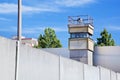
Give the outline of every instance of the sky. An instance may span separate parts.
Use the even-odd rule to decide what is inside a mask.
[[[113,39],[114,39],[117,46],[119,46],[120,44],[120,9],[119,11],[120,5],[120,0],[22,0],[22,35],[28,38],[36,38],[36,40],[39,36],[39,35],[44,33],[44,29],[49,27],[55,30],[57,36],[60,40],[64,48],[67,48],[68,46],[68,39],[70,35],[69,36],[68,29],[68,25],[67,27],[68,21],[68,16],[88,15],[94,19],[94,31],[93,40],[96,41],[96,38],[100,37],[100,32],[105,28],[106,28],[108,32],[112,34]],[[0,36],[6,37],[7,38],[11,38],[17,34],[17,0],[0,0]]]

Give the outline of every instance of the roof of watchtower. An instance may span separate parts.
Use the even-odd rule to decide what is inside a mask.
[[[72,24],[81,25],[92,25],[93,27],[93,18],[87,15],[80,15],[78,16],[68,16],[68,25]]]

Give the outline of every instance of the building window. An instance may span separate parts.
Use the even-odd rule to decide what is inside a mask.
[[[86,33],[71,33],[70,36],[70,38],[90,38],[92,36],[90,34]]]

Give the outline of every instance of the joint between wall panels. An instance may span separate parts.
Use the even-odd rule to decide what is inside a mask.
[[[61,80],[61,76],[60,65],[60,55],[59,57],[59,80]]]
[[[101,71],[99,66],[99,80],[101,80]]]
[[[84,63],[83,65],[83,80],[85,80],[85,75],[84,71],[85,71],[84,67]]]
[[[110,80],[112,80],[111,77],[111,69],[110,72]]]
[[[116,80],[118,80],[117,73],[116,74]]]

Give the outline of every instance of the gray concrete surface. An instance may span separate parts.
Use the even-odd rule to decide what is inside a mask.
[[[18,80],[59,80],[59,56],[58,56],[51,54],[48,53],[38,49],[34,49],[26,46],[21,46],[20,48],[19,67],[19,73],[17,74],[19,74],[18,78],[19,76]]]
[[[83,80],[83,63],[82,63],[72,60],[61,57],[60,58],[60,80]]]
[[[117,80],[117,74],[113,71],[111,71],[111,80]]]
[[[18,59],[18,73],[17,80],[120,80],[120,74],[115,72],[114,72],[106,68],[100,67],[96,67],[85,64],[81,63],[67,58],[52,54],[46,51],[41,50],[22,45],[20,45],[20,53]],[[16,42],[2,37],[0,37],[0,80],[15,80],[15,66],[16,48]],[[113,56],[112,60],[118,60],[117,62],[115,63],[116,65],[112,65],[112,67],[114,66],[118,68],[119,71],[119,68],[119,59],[118,59],[119,53],[115,53],[116,57],[115,55],[114,57],[112,52],[108,53],[107,52],[109,51],[105,51],[106,55],[111,55],[107,57]],[[105,61],[110,60],[108,58],[104,56],[104,58],[99,57],[101,58],[99,59],[103,59],[105,64]],[[105,53],[99,53],[100,52],[102,52],[98,50],[101,50],[104,52],[104,49],[97,49],[98,51],[97,51],[100,55]],[[119,49],[119,46],[116,51]],[[114,48],[113,48],[114,50],[116,49]],[[113,62],[110,63],[112,63],[114,64]],[[108,62],[109,64],[109,61]]]
[[[100,80],[99,77],[99,68],[98,67],[94,67],[90,65],[84,64],[84,80]],[[106,80],[107,80],[107,79],[106,78]]]
[[[99,67],[100,71],[100,80],[111,80],[111,77],[110,70],[102,67]]]
[[[94,56],[94,65],[99,66],[101,66],[112,70],[118,72],[120,72],[120,46],[106,46],[102,47],[95,47]]]
[[[15,60],[16,46],[16,42],[10,40],[2,37],[0,37],[0,80],[14,80],[15,76]]]
[[[117,73],[117,80],[120,80],[120,73]]]
[[[48,52],[52,54],[64,57],[69,58],[70,57],[69,53],[69,49],[67,48],[42,48],[41,50]]]

